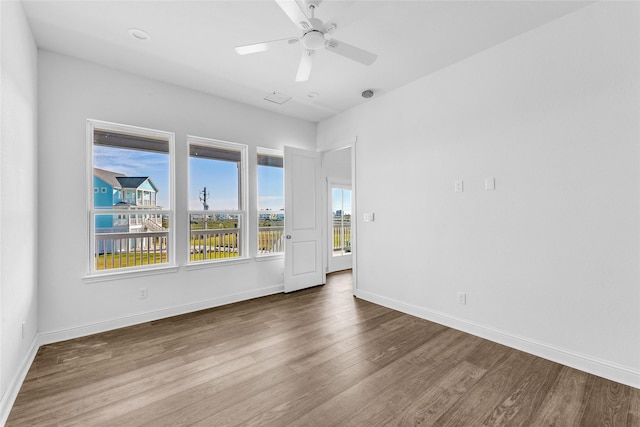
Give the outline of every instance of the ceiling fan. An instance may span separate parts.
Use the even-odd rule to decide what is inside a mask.
[[[377,55],[359,48],[335,39],[329,36],[338,28],[335,23],[324,24],[321,20],[315,17],[315,10],[323,0],[303,0],[309,10],[311,17],[307,16],[298,2],[294,0],[275,0],[291,21],[303,31],[302,36],[258,43],[236,47],[235,49],[238,54],[242,55],[266,51],[272,48],[294,44],[301,43],[303,50],[302,56],[295,79],[298,82],[307,81],[310,75],[316,51],[325,49],[365,65],[370,65],[376,60]]]

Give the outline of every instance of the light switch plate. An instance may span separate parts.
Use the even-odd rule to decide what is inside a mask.
[[[454,191],[457,192],[463,192],[464,185],[462,180],[459,180],[454,182]]]
[[[486,191],[490,191],[495,190],[495,178],[493,177],[486,177],[485,180],[485,189]]]
[[[457,300],[458,304],[465,305],[466,305],[466,300],[467,294],[464,292],[458,292],[457,295]]]
[[[364,216],[364,221],[367,222],[373,222],[375,220],[375,216],[374,213],[365,213]]]

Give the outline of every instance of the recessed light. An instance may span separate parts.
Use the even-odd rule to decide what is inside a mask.
[[[315,98],[319,96],[320,95],[316,92],[309,92],[308,95],[309,98]]]
[[[136,39],[141,40],[148,40],[151,38],[149,34],[144,31],[140,29],[134,28],[132,28],[128,30],[129,34]]]

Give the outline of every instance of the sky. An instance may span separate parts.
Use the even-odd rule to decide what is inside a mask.
[[[284,177],[283,168],[267,166],[258,166],[258,210],[284,210]]]
[[[351,191],[334,188],[332,191],[332,201],[333,199],[332,211],[334,213],[338,210],[342,210],[344,214],[351,214]]]
[[[238,210],[239,206],[238,199],[238,168],[235,162],[223,161],[193,157],[189,157],[189,210],[204,210],[203,203],[200,199],[206,186],[208,210]]]
[[[189,157],[189,210],[203,210],[202,193],[206,186],[208,210],[238,210],[238,170],[235,162]],[[158,188],[158,204],[164,207],[169,208],[169,157],[167,153],[158,153],[95,145],[94,150],[94,166],[98,168],[116,172],[130,177],[149,176]],[[258,166],[258,208],[264,210],[280,210],[284,209],[283,169],[274,167]]]

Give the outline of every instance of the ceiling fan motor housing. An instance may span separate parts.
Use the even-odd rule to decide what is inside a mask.
[[[315,10],[323,0],[274,0],[288,17],[303,33],[301,37],[293,37],[248,45],[235,47],[236,52],[241,55],[265,51],[278,46],[300,42],[304,48],[296,76],[296,82],[308,81],[316,51],[326,48],[333,53],[360,63],[364,65],[370,65],[376,60],[377,55],[362,49],[334,39],[333,34],[337,27],[335,23],[324,24],[322,20],[315,17]],[[308,13],[302,4],[306,6]]]

